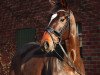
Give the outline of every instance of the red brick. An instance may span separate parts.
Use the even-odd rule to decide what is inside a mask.
[[[8,0],[2,1],[4,0],[1,1],[0,10],[1,10],[0,17],[1,18],[0,23],[0,44],[3,44],[1,45],[0,46],[0,50],[1,48],[4,53],[7,49],[8,53],[13,52],[15,52],[16,48],[16,44],[15,42],[16,40],[15,35],[16,37],[15,33],[17,29],[28,28],[36,28],[37,32],[37,40],[40,40],[45,28],[48,24],[49,18],[50,13],[48,13],[50,9],[50,5],[48,1],[40,0],[29,1],[25,0],[26,1],[20,1],[20,2],[15,0],[16,1]],[[99,0],[76,0],[70,7],[74,13],[76,18],[76,21],[81,23],[82,24],[82,28],[83,36],[82,34],[83,40],[83,56],[85,64],[86,72],[87,75],[100,75],[100,56],[100,24],[99,20],[100,20],[99,14],[98,12],[100,8],[99,7]],[[4,75],[5,74],[1,72],[3,72],[0,64],[0,73],[2,73],[2,75]],[[7,61],[8,63],[8,59],[5,59],[5,63]],[[6,56],[10,56],[9,54]],[[90,61],[93,60],[95,61]],[[6,54],[2,54],[4,55]],[[20,4],[21,3],[21,6]]]

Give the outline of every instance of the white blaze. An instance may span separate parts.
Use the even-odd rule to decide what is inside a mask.
[[[56,13],[52,15],[51,20],[52,20],[57,17],[57,13]]]
[[[50,24],[52,20],[56,18],[57,17],[57,13],[53,14],[49,23]]]

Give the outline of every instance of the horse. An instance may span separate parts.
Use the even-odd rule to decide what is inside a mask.
[[[54,13],[53,14],[49,23],[47,27],[45,32],[44,33],[40,43],[31,42],[27,44],[22,48],[16,52],[13,58],[10,71],[10,75],[85,75],[84,66],[82,60],[80,56],[79,44],[76,32],[76,25],[74,16],[72,11],[61,8]],[[65,43],[65,48],[61,45],[64,43]]]
[[[63,51],[63,52],[65,55],[63,58],[60,56],[62,59],[62,60],[67,61],[67,64],[68,64],[74,68],[75,72],[77,71],[79,74],[84,75],[85,75],[84,66],[82,60],[80,56],[80,52],[79,45],[78,37],[76,33],[76,25],[74,16],[72,12],[72,11],[59,10],[58,13],[57,13],[53,15],[53,19],[49,24],[49,29],[48,27],[47,32],[45,32],[41,41],[42,45],[43,47],[44,45],[44,49],[42,50],[45,50],[47,52],[51,52],[55,51],[55,48],[57,44],[60,46]],[[65,52],[64,49],[61,45],[61,41],[65,41],[66,47],[67,47]],[[66,17],[65,14],[69,15]],[[77,70],[76,68],[75,66],[77,66]],[[68,61],[69,61],[71,62],[68,63]],[[65,28],[68,27],[68,29]],[[67,40],[67,41],[64,40],[68,39]],[[68,67],[65,68],[68,69]],[[69,74],[67,75],[71,75],[71,74]],[[58,52],[57,54],[59,55]],[[69,69],[68,71],[70,72]],[[72,75],[75,75],[73,74],[73,72]],[[66,22],[67,20],[67,24]],[[66,54],[67,51],[67,55]],[[66,59],[67,56],[67,60]],[[71,23],[68,23],[69,22]]]

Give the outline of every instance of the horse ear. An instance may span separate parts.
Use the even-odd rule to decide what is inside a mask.
[[[62,3],[63,7],[67,8],[67,4],[68,6],[67,1],[68,0],[61,0],[61,5]]]
[[[55,5],[56,1],[54,0],[49,0],[49,1],[52,6]]]

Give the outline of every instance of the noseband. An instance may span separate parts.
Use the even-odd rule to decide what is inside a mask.
[[[67,21],[65,26],[64,26],[60,32],[57,32],[56,30],[49,26],[46,28],[47,33],[48,32],[52,39],[54,46],[57,44],[55,43],[52,35],[50,34],[52,33],[59,38],[59,40],[58,44],[65,55],[68,61],[69,62],[66,62],[69,66],[75,70],[78,74],[82,75],[79,69],[77,68],[69,57],[67,53],[65,51],[62,45],[61,46],[61,42],[62,38],[61,37],[63,32],[65,28],[68,28],[69,30],[68,38],[69,38],[70,32],[70,11],[69,9],[69,13],[66,19],[66,21]],[[61,57],[63,56],[59,56],[61,55],[56,52],[57,55],[63,60],[65,60]],[[66,11],[65,10],[61,10],[62,11]],[[57,12],[60,12],[60,10],[59,11]]]

